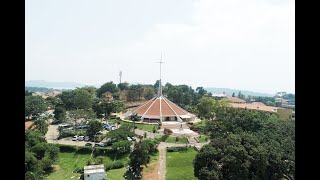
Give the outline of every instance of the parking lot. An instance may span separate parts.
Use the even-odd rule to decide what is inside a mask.
[[[63,144],[68,145],[85,146],[86,143],[90,143],[94,144],[94,142],[78,141],[72,141],[72,138],[74,137],[69,137],[63,138],[58,140],[59,135],[58,126],[59,125],[52,125],[50,124],[48,128],[48,131],[45,137],[48,143]],[[109,131],[103,130],[102,133],[104,134],[108,132]],[[100,142],[101,143],[106,142],[106,140],[105,139]]]

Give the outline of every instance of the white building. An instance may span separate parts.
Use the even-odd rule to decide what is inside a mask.
[[[84,166],[84,180],[106,180],[106,174],[105,172],[104,165],[91,165],[89,166]]]

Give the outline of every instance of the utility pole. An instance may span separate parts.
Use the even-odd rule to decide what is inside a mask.
[[[120,83],[121,83],[122,73],[122,71],[120,71],[119,74],[120,79]]]
[[[162,112],[161,103],[162,93],[162,89],[161,74],[161,67],[162,63],[164,63],[162,60],[162,52],[161,55],[160,62],[156,62],[160,64],[160,73],[159,88],[158,96],[160,99],[160,121],[162,124]]]

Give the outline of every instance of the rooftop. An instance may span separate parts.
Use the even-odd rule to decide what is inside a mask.
[[[251,103],[252,104],[248,104],[242,103],[244,104],[234,103],[230,103],[231,106],[235,108],[240,108],[254,110],[260,110],[269,112],[273,112],[273,113],[277,112],[277,109],[284,109],[282,108],[276,107],[263,105],[261,106]]]
[[[84,174],[100,173],[104,173],[105,172],[104,167],[104,165],[92,165],[88,166],[84,166]]]
[[[233,97],[227,96],[227,100],[231,102],[232,103],[246,103],[246,101],[237,97]]]

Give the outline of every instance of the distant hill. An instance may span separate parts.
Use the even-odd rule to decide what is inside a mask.
[[[32,87],[43,87],[47,88],[64,89],[73,89],[77,87],[81,87],[85,86],[84,84],[73,82],[51,82],[40,80],[31,80],[29,81],[25,81],[25,86]]]
[[[234,89],[224,88],[220,88],[208,87],[203,89],[207,90],[208,92],[215,93],[221,93],[226,92],[224,93],[230,96],[233,94],[233,91],[237,97],[239,91],[241,91],[241,94],[253,96],[261,96],[270,97],[274,96],[272,94],[256,92],[243,90]]]
[[[57,89],[42,87],[27,87],[26,85],[25,90],[25,91],[34,92],[46,92],[59,91],[63,91],[61,89]]]

